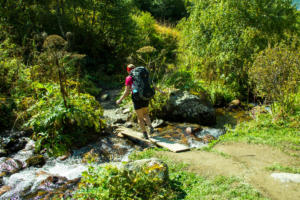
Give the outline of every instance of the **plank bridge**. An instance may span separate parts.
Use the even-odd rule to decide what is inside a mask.
[[[127,137],[136,139],[148,143],[146,142],[150,142],[156,145],[167,149],[173,152],[181,152],[190,150],[190,148],[188,146],[174,142],[158,136],[156,136],[149,138],[149,140],[143,138],[143,134],[141,133],[128,128],[122,127],[118,127],[116,130],[118,133],[124,136],[128,136]]]

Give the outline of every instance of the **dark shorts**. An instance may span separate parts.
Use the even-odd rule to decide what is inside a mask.
[[[141,98],[137,95],[139,94],[132,94],[132,99],[135,111],[136,110],[138,110],[145,107],[148,107],[149,103],[148,99],[147,101],[140,99]]]

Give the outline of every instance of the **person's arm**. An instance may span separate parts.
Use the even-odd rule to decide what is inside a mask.
[[[125,90],[123,94],[116,102],[116,104],[120,104],[124,98],[125,98],[130,94],[131,88],[128,84],[125,88]]]

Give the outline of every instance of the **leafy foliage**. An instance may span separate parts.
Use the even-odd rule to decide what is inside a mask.
[[[50,0],[44,1],[20,1],[16,2],[12,0],[0,1],[0,24],[3,38],[9,35],[16,42],[23,45],[27,48],[24,56],[28,56],[32,43],[39,43],[40,36],[43,32],[60,35],[61,37],[66,38],[71,35],[68,39],[71,43],[69,47],[74,51],[81,52],[89,56],[89,66],[93,67],[97,64],[101,63],[102,70],[106,71],[104,67],[106,63],[113,63],[116,65],[131,51],[135,48],[134,42],[136,38],[135,31],[136,27],[130,15],[132,11],[130,2],[121,0],[103,1],[92,1],[88,0],[80,1],[76,0],[72,1],[63,0],[59,1]]]
[[[50,154],[59,155],[70,149],[70,147],[75,145],[80,146],[87,142],[87,140],[92,139],[92,135],[88,135],[84,136],[84,134],[93,133],[100,133],[100,132],[104,125],[104,121],[100,120],[103,112],[99,104],[95,99],[95,98],[87,94],[78,93],[74,90],[69,91],[71,94],[67,101],[68,108],[64,105],[64,101],[59,91],[59,85],[50,83],[46,84],[35,82],[34,81],[33,86],[36,90],[38,96],[38,101],[27,110],[32,116],[25,126],[32,128],[35,133],[35,138],[37,141],[36,149],[39,150],[45,147]]]
[[[278,101],[282,106],[285,111],[290,111],[295,109],[295,99],[297,92],[299,88],[300,74],[300,54],[298,50],[294,51],[285,46],[280,46],[273,48],[268,48],[263,51],[257,56],[249,73],[250,79],[254,84],[256,93],[260,96],[266,98],[267,101]]]
[[[18,72],[20,69],[24,69],[24,65],[21,63],[20,59],[15,56],[15,53],[17,46],[12,43],[9,39],[8,39],[0,43],[0,86],[1,84],[0,90],[0,94],[9,94],[11,89],[15,82],[14,82],[18,77]]]
[[[135,52],[130,55],[130,62],[147,66],[153,71],[157,71],[161,68],[163,68],[166,62],[173,62],[175,58],[175,54],[174,52],[177,47],[178,32],[169,27],[160,25],[156,23],[155,19],[149,13],[145,12],[140,12],[133,16],[133,18],[136,22],[138,26],[137,32],[139,36],[138,48]]]
[[[89,199],[93,199],[106,200],[110,199],[123,200],[135,199],[139,200],[148,199],[160,200],[165,199],[171,199],[174,197],[174,193],[171,189],[169,183],[164,183],[160,180],[154,176],[151,176],[151,169],[145,168],[140,171],[131,171],[124,169],[119,169],[115,166],[108,165],[104,167],[94,167],[90,166],[87,172],[83,172],[83,177],[80,184],[79,189],[75,194],[74,198],[84,200]]]
[[[238,124],[233,130],[229,128],[226,134],[220,137],[219,142],[234,141],[243,141],[251,143],[260,144],[267,144],[279,148],[285,152],[290,152],[292,155],[294,151],[299,151],[300,138],[300,134],[297,130],[300,128],[299,119],[299,110],[298,112],[284,119],[275,117],[270,114],[259,114],[256,119],[251,121]],[[299,154],[296,155],[299,156]]]
[[[250,1],[228,0],[207,1],[201,0],[193,2],[195,5],[191,8],[190,15],[187,19],[183,20],[178,27],[182,30],[182,40],[180,50],[181,54],[180,59],[188,69],[193,68],[206,80],[216,80],[224,78],[225,84],[230,84],[235,89],[246,93],[247,89],[247,80],[248,64],[252,63],[254,54],[266,48],[269,44],[273,45],[285,38],[285,32],[292,32],[296,30],[296,19],[297,13],[290,1],[278,0],[258,0]]]
[[[171,186],[176,195],[174,199],[187,200],[210,199],[266,199],[260,193],[240,179],[235,177],[218,176],[210,178],[204,177],[197,174],[191,172],[187,169],[188,165],[184,163],[180,162],[175,162],[166,156],[162,156],[158,151],[162,151],[157,149],[148,149],[142,152],[135,152],[129,156],[134,160],[149,158],[155,156],[164,161],[168,166]]]

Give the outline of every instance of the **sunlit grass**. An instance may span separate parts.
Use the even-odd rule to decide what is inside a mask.
[[[165,156],[157,155],[158,149],[149,149],[142,152],[135,152],[129,157],[134,160],[149,158],[153,157],[157,157],[162,160],[168,165],[169,171],[169,175],[172,187],[175,192],[177,196],[176,200],[188,200],[211,199],[218,199],[222,200],[229,199],[268,199],[261,196],[262,195],[248,184],[241,179],[234,177],[218,176],[209,178],[205,177],[199,175],[188,171],[188,165],[184,163],[180,162],[176,162],[172,161]]]
[[[179,31],[178,31],[174,28],[168,26],[157,24],[155,24],[154,27],[157,33],[168,35],[172,36],[174,39],[178,39],[179,37]]]
[[[254,121],[254,119],[250,121],[238,124],[234,129],[228,129],[227,133],[219,138],[218,142],[239,141],[257,144],[265,144],[273,146],[278,148],[284,151],[296,156],[300,156],[300,113],[296,113],[284,118],[277,118],[269,114],[259,114]]]

